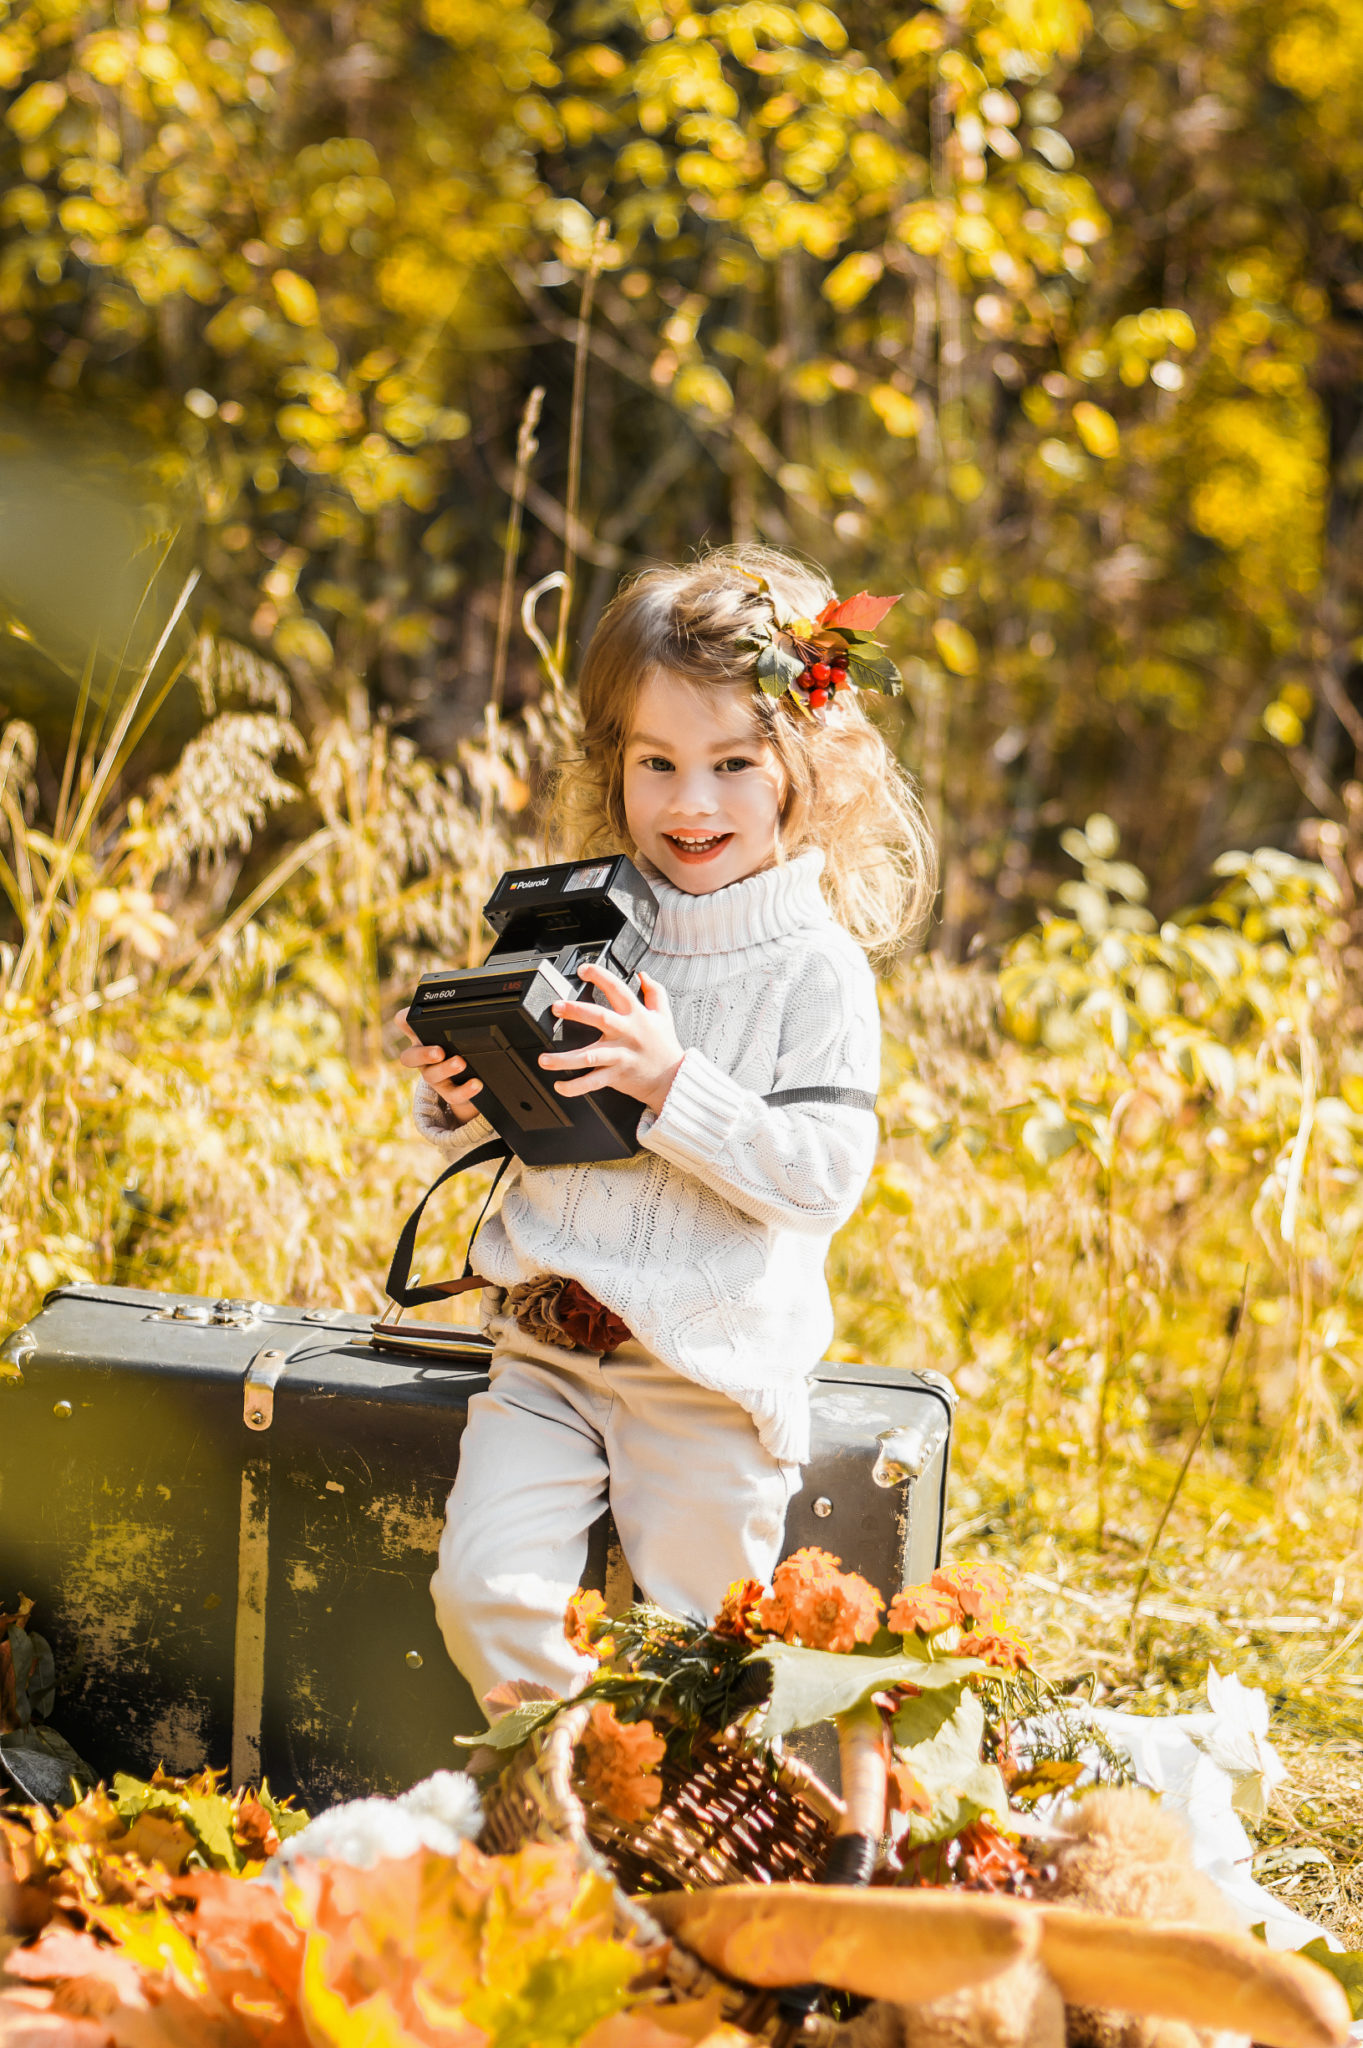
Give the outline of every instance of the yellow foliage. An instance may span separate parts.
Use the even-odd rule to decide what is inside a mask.
[[[695,409],[716,419],[727,419],[733,411],[733,393],[727,381],[718,370],[709,365],[695,363],[682,366],[672,386],[678,403],[688,409]]]
[[[1116,423],[1111,414],[1091,402],[1082,401],[1074,406],[1074,420],[1083,444],[1091,454],[1104,459],[1115,457],[1120,451],[1120,437]]]
[[[889,433],[898,438],[913,438],[920,430],[922,419],[920,408],[912,396],[902,392],[894,386],[880,384],[873,387],[869,394],[870,405]]]
[[[274,272],[272,282],[275,294],[287,317],[297,325],[304,326],[316,324],[319,318],[319,307],[315,289],[309,281],[296,272],[283,268]]]
[[[1269,408],[1242,397],[1214,401],[1197,422],[1202,471],[1190,495],[1190,515],[1196,528],[1239,560],[1239,574],[1250,601],[1277,606],[1283,589],[1306,593],[1318,582],[1327,472],[1327,440],[1318,402],[1311,395]]]
[[[32,142],[42,135],[65,105],[67,96],[65,87],[56,81],[38,81],[24,91],[8,107],[5,117],[10,128],[26,142]]]
[[[1320,105],[1327,118],[1347,119],[1343,106],[1363,81],[1363,26],[1354,7],[1336,0],[1291,0],[1275,12],[1269,60],[1277,81],[1304,100]]]
[[[924,255],[935,255],[945,244],[948,234],[948,224],[942,207],[935,201],[917,202],[905,210],[896,223],[896,234],[915,252]]]
[[[949,618],[937,618],[932,625],[932,633],[938,652],[948,669],[956,676],[974,675],[979,669],[979,651],[973,635],[958,622]]]
[[[1275,739],[1285,746],[1292,747],[1300,745],[1304,736],[1303,722],[1297,711],[1281,700],[1276,700],[1265,709],[1262,720],[1265,730]]]

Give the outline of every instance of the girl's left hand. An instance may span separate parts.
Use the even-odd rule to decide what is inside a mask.
[[[555,1083],[555,1092],[568,1098],[612,1087],[660,1113],[684,1053],[674,1029],[666,990],[650,977],[640,974],[641,1002],[616,975],[592,963],[582,968],[582,976],[604,992],[610,1009],[588,1002],[563,1001],[553,1005],[554,1016],[600,1029],[598,1042],[576,1050],[541,1054],[539,1065],[554,1069],[591,1069],[572,1079]]]

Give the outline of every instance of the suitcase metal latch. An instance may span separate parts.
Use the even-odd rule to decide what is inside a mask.
[[[877,1438],[878,1454],[872,1473],[873,1482],[881,1488],[890,1488],[906,1481],[919,1479],[950,1436],[950,1423],[945,1417],[937,1416],[882,1432]]]
[[[273,1420],[274,1390],[287,1365],[287,1352],[278,1348],[266,1348],[257,1353],[248,1366],[244,1381],[244,1419],[247,1426],[257,1432],[269,1429]]]
[[[202,1327],[250,1328],[260,1320],[261,1304],[248,1301],[223,1298],[209,1305],[195,1302],[180,1302],[169,1308],[157,1308],[144,1317],[144,1321],[187,1323]]]

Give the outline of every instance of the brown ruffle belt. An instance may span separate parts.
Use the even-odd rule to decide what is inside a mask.
[[[554,1274],[544,1274],[511,1287],[505,1294],[505,1310],[526,1335],[557,1348],[607,1355],[633,1339],[628,1326],[575,1280]]]

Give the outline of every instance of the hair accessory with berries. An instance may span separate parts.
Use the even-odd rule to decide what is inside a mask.
[[[897,696],[903,687],[899,671],[874,636],[874,630],[899,598],[862,592],[846,600],[831,599],[814,619],[784,614],[766,579],[745,570],[771,604],[771,622],[754,627],[737,640],[737,646],[757,652],[758,683],[765,694],[776,699],[788,694],[805,713],[820,713],[838,692],[854,687]]]

